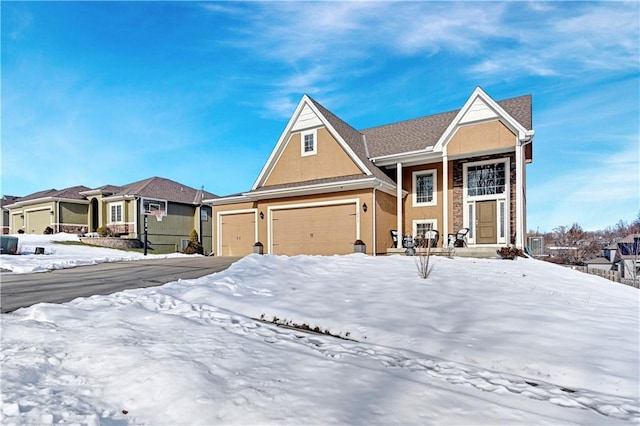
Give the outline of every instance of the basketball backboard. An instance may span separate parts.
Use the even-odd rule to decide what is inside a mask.
[[[160,221],[167,213],[167,201],[163,200],[147,198],[141,198],[141,213],[144,215],[152,215],[156,217]]]

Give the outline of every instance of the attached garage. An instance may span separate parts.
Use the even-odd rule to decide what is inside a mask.
[[[306,205],[272,208],[270,213],[271,229],[271,253],[283,255],[312,254],[317,255],[349,254],[353,252],[354,241],[359,237],[357,210],[357,201],[350,201],[339,204],[325,205]]]
[[[218,222],[219,242],[218,253],[223,256],[243,256],[253,253],[253,244],[257,241],[256,234],[256,214],[254,210],[249,211],[233,212],[222,212],[218,214]]]
[[[26,211],[26,221],[25,225],[27,233],[34,234],[40,234],[44,233],[46,227],[51,226],[51,211],[48,207],[47,209],[36,210],[32,211]]]

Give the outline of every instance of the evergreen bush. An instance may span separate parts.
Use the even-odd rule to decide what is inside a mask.
[[[194,228],[190,234],[189,238],[189,242],[184,250],[184,254],[204,254],[203,245],[199,242],[198,233]]]

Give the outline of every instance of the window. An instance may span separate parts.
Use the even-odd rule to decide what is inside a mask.
[[[424,236],[427,231],[437,230],[437,219],[424,219],[420,220],[413,220],[413,235],[416,236],[420,236],[420,237]]]
[[[505,162],[489,164],[467,167],[467,196],[479,196],[497,194],[503,194],[505,191]]]
[[[316,141],[317,137],[317,133],[316,130],[301,133],[301,155],[304,156],[315,155],[317,152],[317,145]]]
[[[413,206],[433,206],[437,204],[436,195],[436,173],[434,169],[430,171],[418,171],[413,173]]]
[[[201,217],[201,221],[208,221],[208,213],[206,209],[201,209],[200,212]]]
[[[110,222],[113,223],[122,222],[122,204],[115,204],[110,206],[110,211],[111,215],[110,218],[111,218]]]

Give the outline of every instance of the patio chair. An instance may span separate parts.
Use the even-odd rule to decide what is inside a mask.
[[[396,230],[390,230],[390,232],[393,244],[392,248],[398,248],[398,231]]]
[[[416,247],[425,248],[429,247],[434,248],[437,246],[439,239],[439,232],[436,230],[430,230],[426,231],[424,235],[416,237]]]
[[[462,228],[455,234],[448,234],[448,247],[468,247],[466,241],[466,237],[469,231],[469,228]]]

